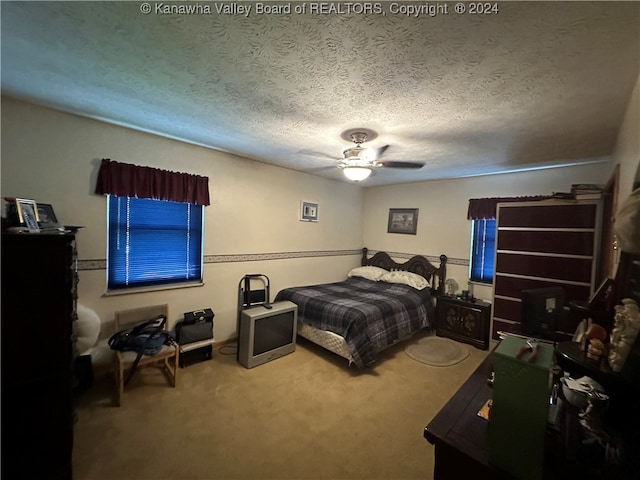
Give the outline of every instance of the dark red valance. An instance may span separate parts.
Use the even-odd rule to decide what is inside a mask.
[[[467,218],[470,220],[491,219],[496,218],[497,208],[497,203],[516,202],[538,201],[551,198],[551,196],[524,196],[522,197],[496,197],[490,198],[470,199]]]
[[[176,172],[149,167],[117,162],[109,159],[103,159],[98,173],[95,194],[108,194],[141,198],[147,198],[203,205],[209,205],[208,177]]]

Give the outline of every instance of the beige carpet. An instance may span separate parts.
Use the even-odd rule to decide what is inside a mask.
[[[469,349],[460,343],[447,338],[431,336],[408,342],[404,349],[407,355],[417,361],[428,365],[440,367],[446,367],[454,365],[461,362],[469,356]]]
[[[170,388],[158,370],[146,369],[138,372],[125,392],[122,407],[113,407],[113,387],[109,378],[97,382],[78,401],[74,443],[74,480],[99,479],[137,480],[192,479],[431,479],[433,470],[433,447],[423,437],[424,428],[439,410],[486,356],[487,352],[471,348],[469,357],[456,365],[446,368],[431,367],[413,360],[404,353],[402,343],[384,352],[374,368],[361,371],[347,365],[346,360],[301,339],[294,353],[250,370],[238,365],[234,355],[215,354],[212,360],[180,369],[177,389]]]

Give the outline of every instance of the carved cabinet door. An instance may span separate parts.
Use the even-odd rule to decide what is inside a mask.
[[[484,302],[479,301],[475,303],[462,300],[451,297],[439,297],[437,301],[436,312],[437,321],[436,330],[436,335],[450,338],[459,341],[471,344],[484,349],[488,348],[489,340],[489,319],[490,305]]]

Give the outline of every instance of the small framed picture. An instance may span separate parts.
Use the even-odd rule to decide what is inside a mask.
[[[39,232],[40,230],[38,223],[39,218],[38,213],[37,205],[34,200],[26,199],[16,198],[16,207],[19,223],[25,225],[30,232]]]
[[[56,228],[58,225],[58,221],[51,204],[38,203],[36,211],[37,211],[39,219],[39,225],[43,228]]]
[[[588,303],[588,308],[594,308],[600,303],[604,303],[608,305],[611,295],[613,291],[615,280],[611,277],[606,277],[602,281],[598,287],[591,296]]]
[[[301,221],[318,222],[318,211],[319,207],[318,203],[311,202],[307,201],[301,201],[300,219]]]
[[[416,235],[417,229],[418,213],[419,209],[415,208],[409,209],[389,208],[388,227],[388,233],[395,233]]]

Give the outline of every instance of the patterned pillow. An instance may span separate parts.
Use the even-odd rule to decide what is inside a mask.
[[[348,277],[353,277],[355,276],[360,277],[374,281],[378,281],[386,274],[390,272],[382,268],[373,266],[363,266],[361,267],[357,267],[353,269],[348,273]]]
[[[385,274],[380,280],[385,282],[392,283],[396,283],[405,284],[414,288],[421,290],[430,286],[429,282],[425,278],[420,275],[411,272],[403,271],[392,271]]]

